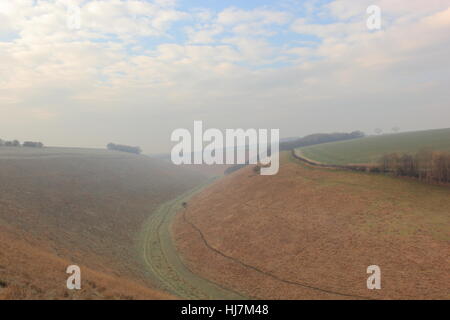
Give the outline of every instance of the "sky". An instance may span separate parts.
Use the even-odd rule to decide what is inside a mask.
[[[178,128],[192,129],[194,120],[202,120],[206,128],[280,129],[281,137],[302,136],[319,132],[344,132],[360,130],[373,135],[375,127],[391,133],[394,126],[403,131],[450,127],[450,2],[446,0],[312,0],[308,1],[286,0],[153,0],[0,0],[0,138],[40,141],[53,146],[103,147],[109,142],[138,145],[148,153],[169,152],[173,144],[170,140],[171,133]],[[367,7],[377,5],[381,10],[381,30],[369,30]]]

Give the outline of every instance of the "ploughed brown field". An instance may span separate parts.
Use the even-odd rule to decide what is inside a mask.
[[[379,175],[310,167],[296,161],[284,152],[280,172],[274,176],[260,176],[250,166],[216,182],[189,201],[187,208],[176,217],[172,230],[177,247],[188,267],[197,274],[253,298],[270,299],[429,299],[450,299],[450,188],[446,186],[435,186],[408,179],[402,179]],[[369,265],[378,265],[381,269],[381,290],[368,290],[366,282],[369,275],[366,271]]]
[[[152,299],[171,298],[167,294],[151,289],[153,285],[138,251],[136,239],[144,221],[158,206],[205,181],[202,176],[160,161],[144,157],[109,151],[95,150],[48,148],[41,150],[30,150],[23,148],[0,148],[0,299],[60,299],[69,298],[92,299]],[[65,273],[67,267],[73,264],[81,267],[82,291],[69,291],[66,287],[66,281],[69,275]]]

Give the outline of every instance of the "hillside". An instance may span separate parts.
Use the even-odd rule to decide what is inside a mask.
[[[79,261],[72,261],[65,259],[54,253],[55,243],[48,241],[38,240],[22,232],[18,229],[14,229],[0,225],[0,300],[9,299],[126,299],[174,299],[170,295],[151,288],[130,278],[122,276],[118,277],[116,273],[98,271],[87,266]],[[82,270],[82,290],[68,291],[65,285],[68,276],[65,272],[66,267],[76,262]]]
[[[0,297],[53,298],[81,297],[86,298],[160,298],[169,296],[149,289],[153,284],[148,279],[143,262],[138,251],[137,235],[148,216],[161,204],[206,181],[204,176],[148,157],[103,150],[56,148],[33,149],[0,147],[0,234],[2,246],[0,252],[0,282],[5,284],[0,289]],[[64,269],[70,264],[76,264],[82,267],[82,280],[90,277],[81,293],[68,292],[64,289],[67,276]],[[124,289],[114,292],[115,287]]]
[[[377,162],[383,154],[396,152],[405,153],[414,153],[423,148],[429,148],[433,150],[446,151],[450,151],[450,129],[440,129],[436,130],[432,130],[381,135],[382,136],[372,136],[353,140],[329,143],[299,148],[295,151],[308,159],[325,164],[340,164],[338,165],[351,164],[370,163]]]
[[[450,234],[450,188],[428,185],[412,180],[391,178],[387,176],[310,167],[294,160],[288,153],[284,153],[279,174],[274,176],[259,176],[250,166],[220,180],[190,200],[186,208],[176,216],[173,228],[173,234],[178,250],[189,269],[198,275],[251,298],[262,299],[416,299],[450,298],[450,285],[448,281],[450,267],[448,263]],[[369,291],[366,286],[366,268],[371,265],[379,265],[382,271],[382,290]]]

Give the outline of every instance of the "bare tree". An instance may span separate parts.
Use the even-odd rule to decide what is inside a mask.
[[[414,177],[427,182],[431,182],[446,183],[450,182],[450,153],[441,151],[432,151],[427,149],[423,149],[414,155],[405,153],[400,155],[401,154],[394,153],[383,155],[380,160],[379,170],[382,172],[390,173],[397,176],[405,176]]]

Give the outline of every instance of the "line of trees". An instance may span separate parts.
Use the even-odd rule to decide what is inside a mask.
[[[384,155],[380,161],[380,170],[383,172],[390,173],[396,176],[403,176],[414,177],[427,182],[431,182],[446,183],[450,182],[450,152],[438,151],[433,151],[424,149],[415,154],[402,153],[393,153]]]
[[[331,134],[323,133],[313,134],[291,141],[284,142],[280,143],[280,151],[291,150],[297,148],[302,147],[324,143],[340,141],[356,139],[365,137],[364,133],[360,131],[355,131],[350,133],[329,133]]]
[[[122,145],[111,143],[110,142],[107,146],[108,151],[109,150],[112,150],[130,153],[137,154],[141,154],[142,152],[141,148],[137,146],[132,146]]]
[[[4,146],[7,147],[25,147],[40,148],[44,147],[44,144],[41,142],[25,141],[22,145],[18,140],[6,141],[0,139],[0,147]]]

